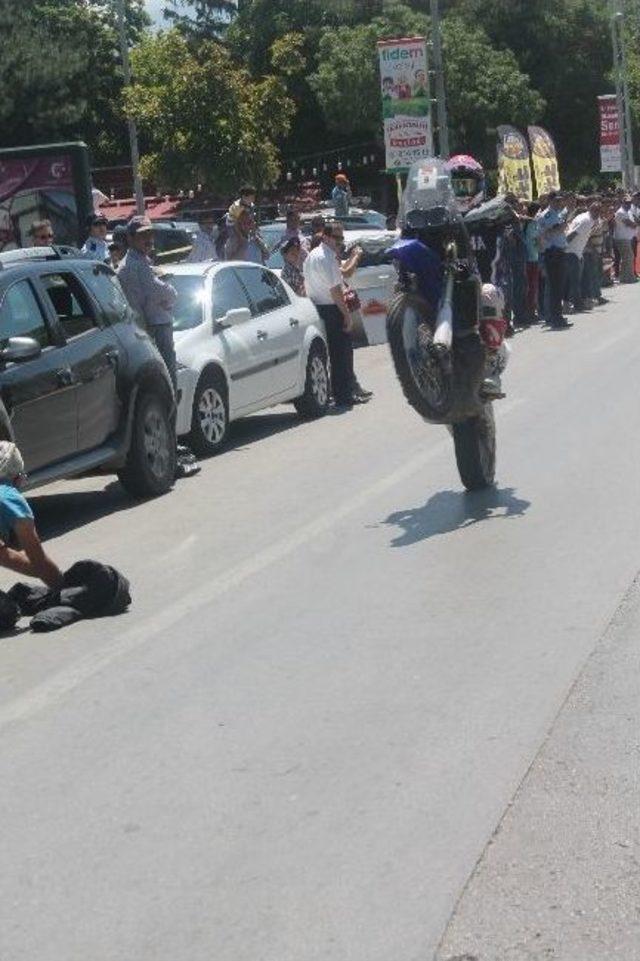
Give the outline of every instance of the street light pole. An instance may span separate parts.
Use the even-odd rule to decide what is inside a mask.
[[[625,39],[624,34],[624,0],[611,0],[611,26],[613,50],[613,60],[620,131],[621,163],[624,189],[630,190],[634,186],[635,176],[630,102],[628,86],[628,74]]]
[[[129,136],[131,163],[133,174],[134,193],[136,202],[136,210],[139,215],[144,215],[145,211],[144,193],[139,168],[139,151],[136,125],[134,119],[128,118],[127,122]],[[125,14],[125,0],[116,0],[117,20],[125,86],[131,86],[131,76]]]
[[[444,69],[442,49],[441,24],[439,6],[439,0],[430,0],[430,5],[432,40],[432,50],[433,70],[435,78],[438,125],[438,137],[439,155],[445,158],[449,157],[449,140],[448,121],[444,75]]]

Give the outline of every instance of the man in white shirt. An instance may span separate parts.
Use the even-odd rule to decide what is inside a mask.
[[[637,225],[631,213],[631,200],[627,195],[624,199],[620,208],[616,211],[614,223],[614,244],[620,259],[620,283],[627,284],[636,282],[633,258],[633,251],[632,242],[636,235]]]
[[[596,225],[599,217],[600,207],[598,203],[593,203],[587,211],[577,214],[569,224],[567,235],[566,260],[566,269],[567,297],[574,311],[578,312],[586,309],[582,296],[582,282],[583,260],[584,251],[592,231]]]
[[[215,229],[215,219],[213,213],[205,211],[198,216],[198,222],[199,228],[195,238],[193,247],[186,260],[187,262],[192,263],[215,261],[219,260],[216,249],[214,233]]]
[[[323,229],[322,242],[311,251],[305,260],[303,266],[306,293],[316,307],[325,325],[331,365],[332,392],[336,406],[346,409],[354,404],[353,389],[354,378],[353,361],[353,349],[351,337],[351,317],[344,298],[343,279],[337,255],[339,226],[330,222]]]

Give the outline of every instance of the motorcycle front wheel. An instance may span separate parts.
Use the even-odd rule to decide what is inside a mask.
[[[486,403],[480,413],[452,426],[452,430],[457,464],[462,483],[469,492],[485,488],[494,484],[496,464],[496,432],[493,408],[492,403]]]

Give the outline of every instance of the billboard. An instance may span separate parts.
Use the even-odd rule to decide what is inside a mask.
[[[549,133],[543,128],[536,126],[528,126],[529,141],[531,146],[531,154],[537,192],[538,196],[560,189],[560,179],[555,144]]]
[[[622,172],[621,137],[620,120],[616,95],[604,95],[598,97],[600,124],[600,138],[601,172]]]
[[[421,37],[380,41],[378,45],[386,159],[386,167],[389,172],[399,173],[405,171],[416,161],[433,155],[433,138],[426,39]]]
[[[512,193],[521,200],[531,201],[533,191],[530,163],[529,148],[525,137],[514,127],[507,125],[497,127],[498,137],[498,154],[499,190],[501,194]]]
[[[86,234],[85,223],[93,208],[87,146],[81,143],[63,143],[0,150],[0,251],[30,245],[29,228],[34,221],[48,219],[52,222],[56,244],[80,245]]]

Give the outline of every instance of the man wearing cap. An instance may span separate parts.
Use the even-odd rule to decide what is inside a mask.
[[[93,213],[88,219],[87,224],[89,235],[82,249],[83,256],[106,263],[110,263],[110,253],[106,238],[108,223],[107,218],[103,215]]]
[[[20,575],[38,578],[51,588],[59,588],[64,578],[58,567],[45,552],[35,526],[33,513],[29,505],[18,489],[24,479],[24,464],[20,452],[14,443],[7,441],[0,441],[0,565]]]
[[[189,263],[211,262],[219,260],[215,242],[215,217],[213,213],[205,211],[198,215],[198,231],[195,237],[193,247],[185,261]]]
[[[157,276],[150,262],[150,255],[153,249],[153,229],[150,220],[143,216],[134,216],[126,226],[128,249],[116,273],[131,307],[137,312],[148,333],[154,341],[165,363],[175,389],[177,385],[176,360],[173,337],[173,319],[172,312],[177,300],[177,292],[169,283]]]
[[[620,283],[624,284],[635,283],[636,279],[633,258],[633,241],[636,236],[637,226],[631,210],[631,200],[630,196],[625,196],[621,205],[615,213],[614,226],[614,244],[619,257],[620,265]]]

